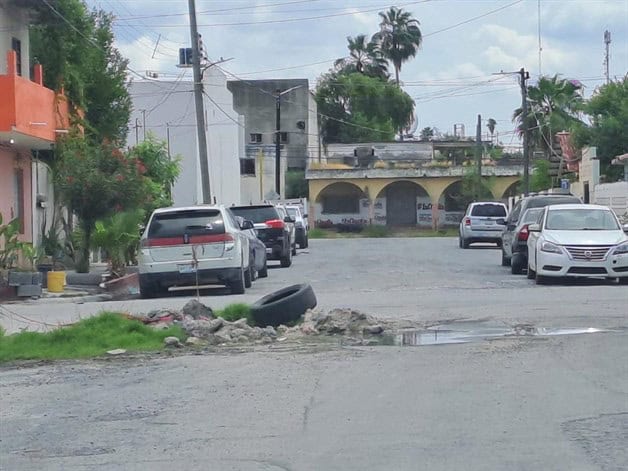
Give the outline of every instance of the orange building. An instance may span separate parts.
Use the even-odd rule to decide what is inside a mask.
[[[4,223],[14,219],[19,219],[21,240],[38,243],[40,234],[47,231],[52,219],[53,196],[50,170],[47,164],[58,135],[67,132],[69,125],[68,104],[64,97],[43,86],[43,69],[38,63],[30,67],[28,32],[29,17],[27,9],[10,2],[0,0],[0,58],[6,58],[0,61],[0,211]]]

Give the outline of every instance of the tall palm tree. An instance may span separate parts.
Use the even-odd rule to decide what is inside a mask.
[[[388,79],[388,65],[377,43],[368,40],[366,35],[362,34],[353,37],[347,36],[349,56],[341,58],[335,61],[335,66],[338,71],[359,72],[369,76]]]
[[[491,135],[491,143],[493,140],[493,138],[496,126],[497,123],[495,119],[491,118],[489,118],[487,122],[487,128],[488,128]]]
[[[422,34],[419,28],[420,24],[418,20],[412,17],[411,13],[396,7],[392,7],[386,12],[380,12],[379,15],[381,19],[380,26],[380,31],[373,36],[373,42],[379,45],[384,56],[387,59],[393,64],[395,71],[395,79],[398,86],[400,82],[399,75],[403,63],[407,62],[411,58],[415,57],[422,44]]]
[[[535,86],[530,85],[527,89],[528,101],[528,114],[524,117],[522,108],[516,109],[513,115],[513,121],[518,123],[517,132],[522,136],[524,129],[528,128],[530,145],[541,148],[548,158],[551,152],[553,140],[556,133],[570,129],[575,123],[580,122],[578,115],[583,103],[581,92],[581,87],[579,83],[560,78],[556,75],[552,77],[541,77]]]

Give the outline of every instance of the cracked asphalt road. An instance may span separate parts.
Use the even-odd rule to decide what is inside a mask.
[[[504,338],[478,343],[415,347],[346,347],[323,345],[308,350],[277,345],[234,352],[169,357],[165,355],[65,362],[22,368],[0,368],[0,469],[99,470],[325,470],[485,470],[489,469],[618,470],[628,469],[628,310],[628,288],[601,282],[570,283],[539,287],[499,266],[499,251],[492,249],[459,250],[454,239],[312,240],[310,253],[300,253],[291,269],[272,270],[268,279],[259,281],[242,299],[252,300],[288,282],[310,280],[323,307],[350,306],[383,317],[404,318],[432,323],[445,319],[487,319],[508,324],[530,324],[541,327],[597,327],[618,331],[581,335]],[[161,305],[180,307],[189,298],[181,296],[158,300],[125,302],[128,310],[145,310]],[[65,306],[88,314],[103,309],[103,304],[45,306],[50,317]],[[234,301],[231,296],[208,296],[202,301],[214,306]],[[24,315],[37,315],[42,305],[21,306]],[[115,309],[116,303],[105,303],[107,309]]]

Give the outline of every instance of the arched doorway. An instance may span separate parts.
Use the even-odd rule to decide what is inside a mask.
[[[357,186],[351,183],[345,182],[338,182],[325,187],[318,195],[315,202],[315,212],[317,219],[315,222],[317,227],[328,227],[340,224],[364,224],[368,223],[368,204],[365,204],[367,197],[363,191]]]
[[[428,198],[429,202],[429,197],[427,193],[422,187],[415,183],[408,181],[399,181],[390,184],[385,187],[380,194],[386,199],[386,223],[390,226],[402,226],[417,225],[417,203],[419,197]]]
[[[521,181],[516,181],[507,188],[504,192],[502,196],[502,200],[508,200],[508,198],[513,197],[521,193],[520,185],[521,187]]]

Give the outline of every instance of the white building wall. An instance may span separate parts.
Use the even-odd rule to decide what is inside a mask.
[[[202,192],[196,128],[196,120],[193,85],[189,77],[193,74],[187,69],[182,80],[170,81],[155,80],[134,82],[130,87],[133,109],[130,120],[127,145],[131,147],[142,141],[145,133],[151,132],[159,139],[167,142],[172,157],[179,156],[181,160],[181,172],[173,188],[173,196],[175,207],[202,203]],[[218,204],[240,204],[239,158],[242,135],[239,129],[237,112],[233,111],[231,94],[226,87],[226,77],[219,70],[210,68],[204,74],[204,90],[212,99],[206,97],[204,102],[211,192]]]

